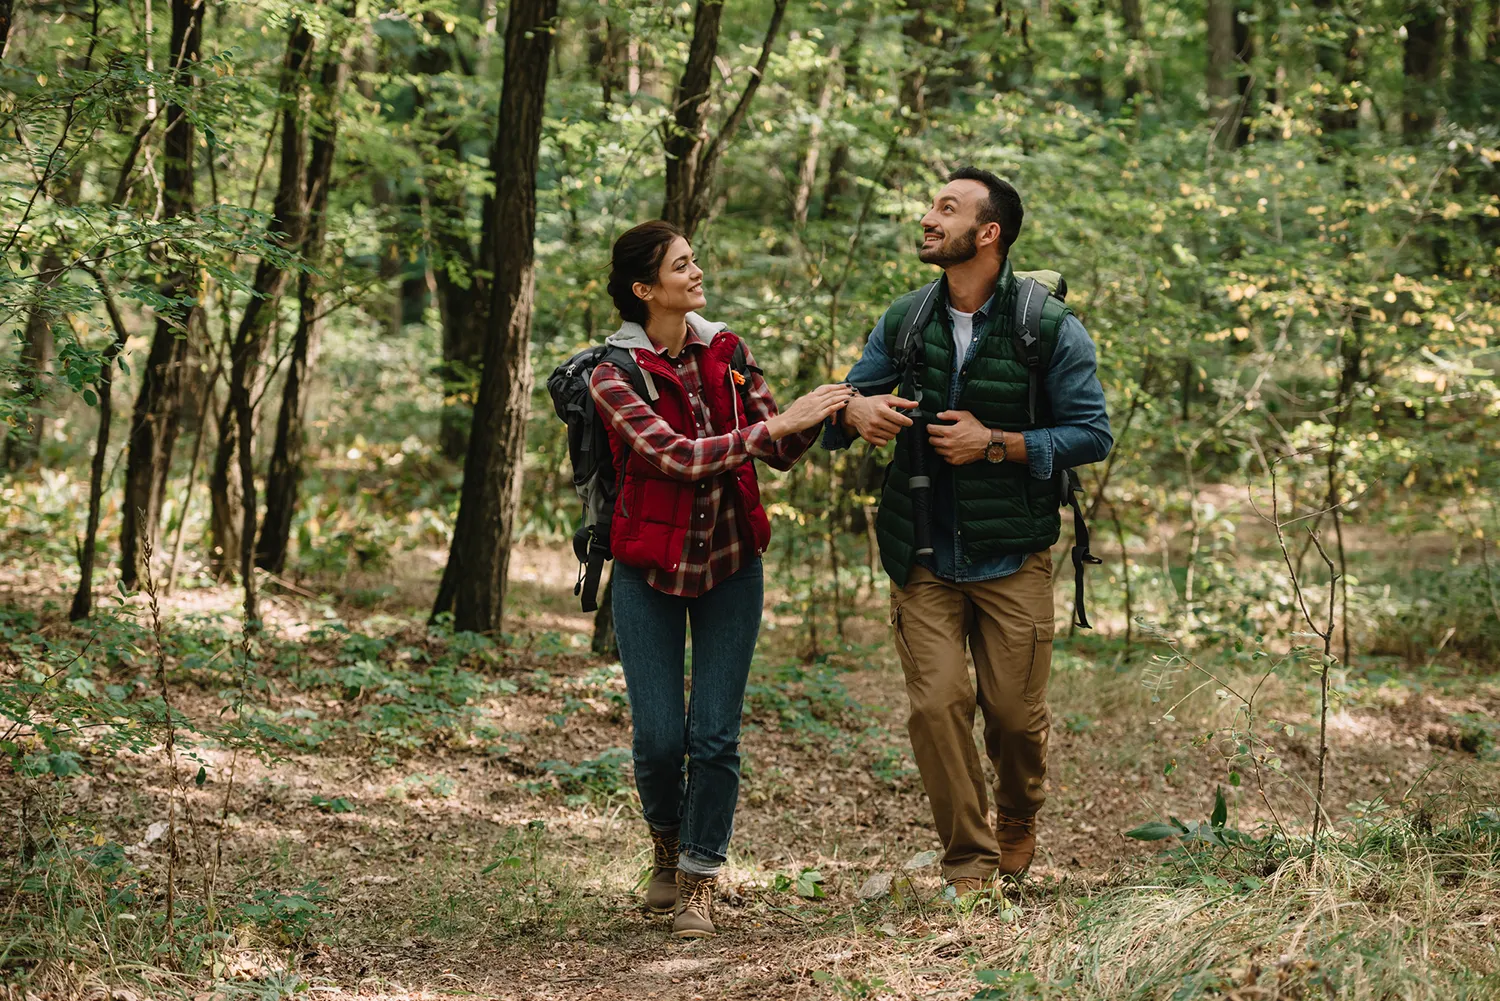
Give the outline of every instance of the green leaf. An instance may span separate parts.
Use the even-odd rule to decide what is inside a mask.
[[[1215,804],[1210,820],[1210,826],[1216,830],[1222,830],[1227,820],[1227,804],[1221,787],[1216,786]]]
[[[200,766],[194,779],[195,784],[198,788],[202,788],[206,781],[206,767],[201,765]]]
[[[97,406],[98,402],[97,396],[92,389],[84,389],[82,393],[82,397],[87,406],[92,407]]]
[[[1125,836],[1133,839],[1145,841],[1156,841],[1181,835],[1185,830],[1164,822],[1151,822],[1125,832]]]

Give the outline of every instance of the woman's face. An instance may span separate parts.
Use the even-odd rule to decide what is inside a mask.
[[[647,302],[648,309],[655,312],[680,314],[700,309],[707,305],[703,289],[703,273],[696,263],[691,246],[685,238],[677,237],[669,246],[660,266],[655,284],[650,286],[638,282],[634,287],[636,294]]]

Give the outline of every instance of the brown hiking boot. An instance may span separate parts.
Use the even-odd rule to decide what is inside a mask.
[[[651,913],[666,914],[674,912],[677,901],[677,870],[679,850],[679,840],[677,831],[660,832],[652,828],[650,832],[654,852],[653,869],[646,887],[646,906]]]
[[[993,873],[986,877],[973,876],[957,877],[945,881],[944,897],[951,890],[953,903],[963,902],[969,898],[988,893],[995,888],[999,873]]]
[[[672,932],[674,938],[691,939],[712,937],[717,933],[711,918],[711,908],[715,876],[698,876],[686,873],[679,869],[677,873],[677,891],[676,912]]]
[[[1001,851],[1000,874],[1016,877],[1023,875],[1032,863],[1036,848],[1035,817],[1013,817],[997,812],[996,835]]]

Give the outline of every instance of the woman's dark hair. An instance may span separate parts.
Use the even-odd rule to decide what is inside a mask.
[[[613,245],[611,268],[607,289],[622,318],[626,321],[644,325],[648,316],[647,304],[634,293],[633,285],[638,282],[651,286],[657,282],[662,262],[671,243],[683,234],[678,227],[664,220],[655,220],[638,225],[620,236]]]

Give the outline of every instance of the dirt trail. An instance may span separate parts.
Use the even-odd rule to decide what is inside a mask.
[[[189,794],[196,826],[187,861],[222,846],[227,886],[295,888],[316,879],[328,889],[325,918],[294,964],[318,998],[478,996],[512,999],[752,999],[860,996],[862,971],[877,959],[904,971],[887,996],[968,998],[977,989],[972,963],[1019,933],[1046,904],[1130,877],[1128,861],[1152,850],[1121,832],[1160,815],[1205,816],[1216,784],[1225,786],[1240,827],[1267,819],[1250,787],[1230,788],[1212,746],[1193,748],[1194,725],[1150,722],[1163,710],[1144,699],[1137,670],[1119,671],[1063,644],[1054,677],[1051,798],[1041,821],[1041,851],[1016,912],[961,915],[932,898],[939,889],[935,867],[906,868],[915,855],[938,847],[904,738],[904,692],[878,599],[849,619],[849,652],[830,658],[826,676],[795,665],[789,622],[767,632],[744,737],[745,775],[717,940],[672,943],[664,920],[643,914],[634,887],[648,856],[648,844],[628,795],[597,790],[570,797],[544,763],[592,761],[630,742],[619,674],[575,646],[589,623],[572,609],[567,572],[529,553],[518,558],[512,631],[527,649],[557,647],[545,660],[523,653],[509,659],[502,675],[516,689],[481,707],[499,743],[427,748],[382,764],[355,747],[268,763],[239,758],[227,824],[218,825],[230,755],[210,748],[201,753],[214,779]],[[1453,714],[1500,712],[1500,694],[1484,686],[1466,699],[1406,691],[1340,711],[1332,726],[1331,813],[1342,814],[1350,801],[1402,795],[1434,761],[1467,759],[1450,732]],[[166,782],[158,758],[121,756],[73,786],[71,810],[100,816],[142,867],[160,867],[162,847],[142,834],[163,812]],[[234,951],[227,973],[261,980],[281,968],[282,947],[246,934]],[[1283,741],[1289,769],[1307,776],[1315,737],[1304,708],[1281,716],[1294,729]],[[232,592],[188,592],[181,605],[200,611],[232,605]],[[279,597],[271,605],[284,628],[310,611],[297,600]],[[219,705],[212,691],[184,692],[184,711],[212,714]],[[860,888],[880,873],[895,877],[897,893],[861,900]],[[821,899],[798,896],[795,881],[809,868],[821,874]],[[1271,800],[1301,809],[1299,792],[1284,780],[1270,789]],[[1306,705],[1295,691],[1269,692],[1287,706]],[[401,612],[399,591],[377,613]]]

